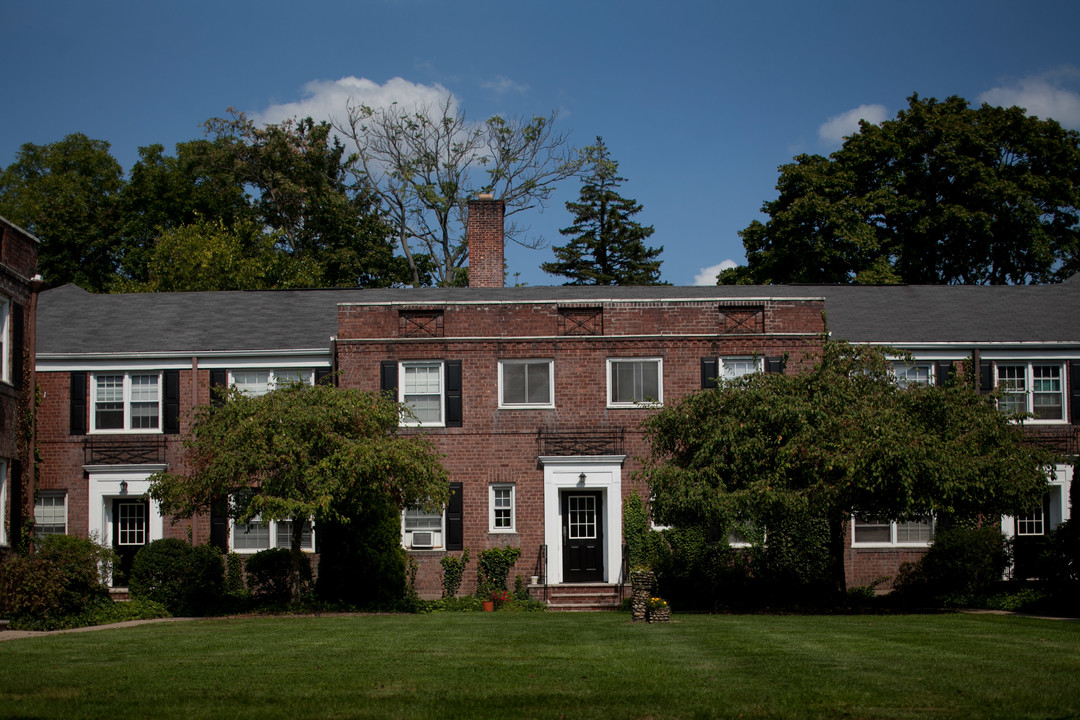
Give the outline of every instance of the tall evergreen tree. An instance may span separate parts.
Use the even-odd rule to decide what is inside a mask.
[[[569,278],[568,285],[641,285],[660,284],[661,248],[646,247],[645,242],[654,232],[653,226],[643,226],[630,219],[643,209],[635,200],[622,197],[615,191],[626,179],[618,175],[618,163],[611,159],[602,138],[597,137],[596,144],[585,149],[588,169],[579,197],[581,202],[567,202],[566,207],[574,216],[575,224],[559,232],[573,239],[566,245],[554,248],[557,261],[541,264],[544,272]]]

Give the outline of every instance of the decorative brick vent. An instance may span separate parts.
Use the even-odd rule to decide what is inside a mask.
[[[603,308],[591,307],[589,308],[560,308],[558,318],[558,335],[575,336],[596,336],[603,335]]]
[[[399,314],[399,337],[444,337],[444,315],[442,311],[424,310],[401,310]]]
[[[760,334],[765,332],[764,313],[764,305],[720,305],[720,320],[721,334]]]

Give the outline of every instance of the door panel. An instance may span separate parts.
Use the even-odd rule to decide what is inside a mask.
[[[604,576],[603,559],[603,521],[602,494],[598,492],[568,491],[562,495],[563,579],[567,582],[601,582]]]
[[[145,500],[115,499],[113,503],[113,548],[119,557],[113,570],[112,577],[112,587],[126,587],[134,558],[138,551],[149,542],[149,502]]]

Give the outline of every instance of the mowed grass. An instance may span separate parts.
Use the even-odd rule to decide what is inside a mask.
[[[626,613],[574,614],[451,613],[419,616],[262,617],[199,620],[0,641],[0,717],[15,718],[517,718],[1080,718],[1080,625],[1075,623],[1006,616],[957,614],[906,616],[676,616],[670,625],[633,624]]]

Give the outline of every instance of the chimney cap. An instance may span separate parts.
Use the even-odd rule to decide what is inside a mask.
[[[495,196],[491,193],[478,193],[478,200],[493,200]]]

